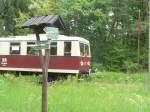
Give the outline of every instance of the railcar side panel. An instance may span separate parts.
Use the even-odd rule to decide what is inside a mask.
[[[0,42],[0,55],[6,54],[4,55],[9,55],[10,49],[10,43],[8,42]]]
[[[0,70],[5,70],[22,71],[30,71],[37,72],[35,71],[39,72],[40,71],[41,73],[41,58],[38,56],[30,56],[14,55],[0,55]],[[59,72],[63,71],[67,70],[69,70],[65,72],[68,72],[70,70],[76,70],[76,73],[79,69],[80,65],[80,57],[74,56],[50,56],[49,65],[49,69],[53,69],[53,70],[51,71],[56,70],[57,73],[59,69]],[[50,70],[48,71],[51,72]]]

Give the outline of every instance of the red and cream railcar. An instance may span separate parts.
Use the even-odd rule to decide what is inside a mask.
[[[53,73],[75,73],[75,74],[84,72],[89,73],[90,71],[90,57],[91,59],[90,46],[89,41],[83,38],[79,37],[70,37],[62,35],[59,35],[58,40],[52,40],[50,44],[50,58],[49,63],[48,72]],[[4,38],[0,38],[0,70],[5,71],[17,71],[38,72],[42,72],[41,67],[41,58],[39,57],[38,50],[35,49],[36,39],[35,35],[29,35],[25,36],[19,36]],[[47,38],[45,34],[41,34],[40,36],[40,40],[44,41],[48,39]],[[42,50],[42,54],[44,55],[45,51],[46,50]]]

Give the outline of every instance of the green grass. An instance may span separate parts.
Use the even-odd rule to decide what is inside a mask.
[[[150,112],[150,95],[147,89],[147,73],[137,74],[133,74],[129,75],[121,73],[105,72],[100,72],[91,75],[91,79],[87,81],[83,81],[77,82],[75,79],[69,78],[65,81],[59,81],[49,86],[48,91],[48,112]],[[0,76],[0,112],[41,112],[41,85],[37,82],[41,79],[39,77],[31,76],[14,77],[13,75],[9,75],[5,77]]]

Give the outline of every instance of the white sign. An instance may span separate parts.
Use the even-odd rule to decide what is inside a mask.
[[[34,47],[37,49],[48,49],[49,47],[49,41],[39,41],[39,43],[38,41]]]
[[[46,32],[48,39],[57,39],[59,35],[59,31],[58,28],[52,27],[45,27],[43,30]]]

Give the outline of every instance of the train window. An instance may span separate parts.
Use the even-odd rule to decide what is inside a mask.
[[[89,46],[85,44],[81,43],[80,44],[80,55],[83,56],[89,56]]]
[[[89,56],[89,49],[88,45],[85,44],[85,56]]]
[[[80,55],[83,56],[84,56],[84,44],[82,43],[80,43]]]
[[[10,43],[10,54],[20,54],[20,43]]]
[[[38,50],[36,50],[34,46],[35,46],[35,42],[27,42],[27,54],[30,55],[38,55],[39,54]]]
[[[71,56],[71,42],[64,42],[64,56]]]
[[[57,55],[57,42],[51,42],[50,48],[51,47],[50,51],[50,55]]]

